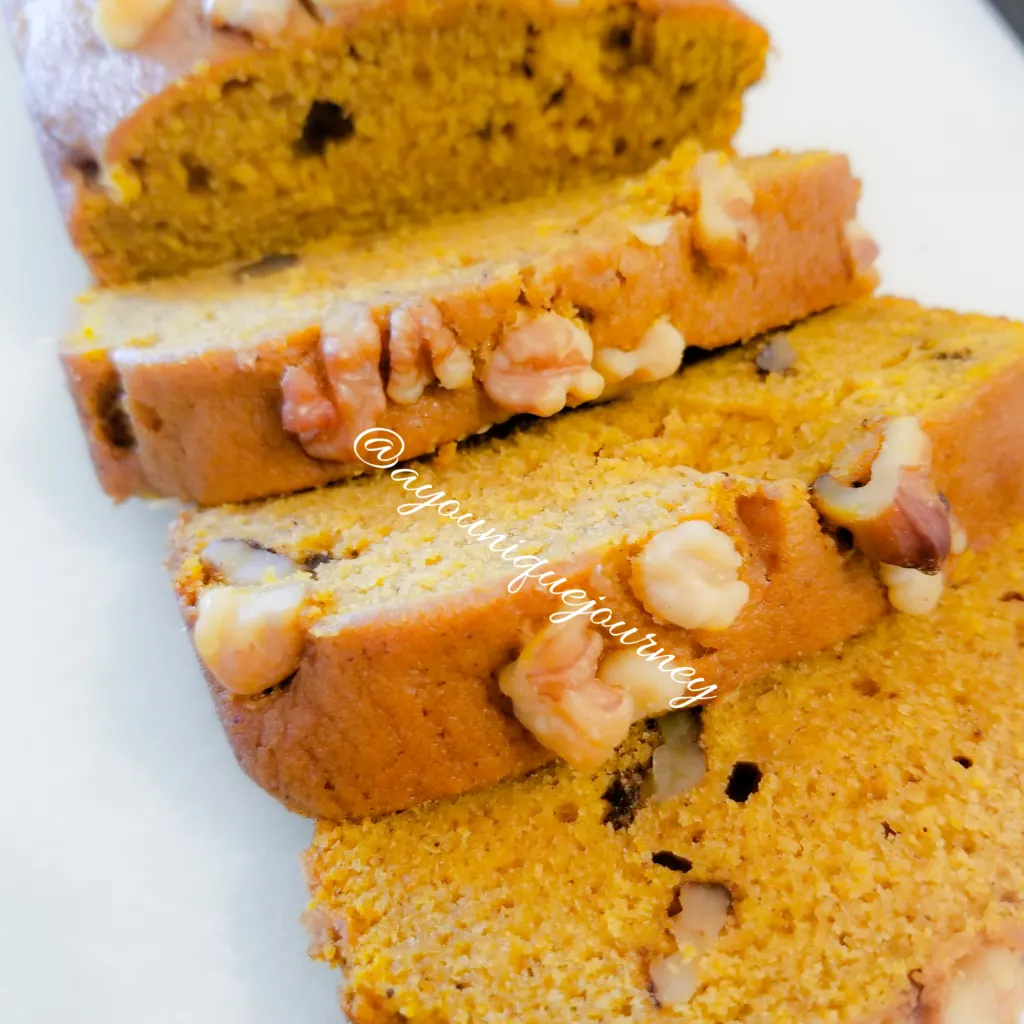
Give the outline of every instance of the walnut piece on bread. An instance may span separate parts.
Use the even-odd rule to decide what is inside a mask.
[[[760,238],[759,226],[753,212],[755,196],[750,185],[740,177],[735,165],[722,152],[704,153],[696,162],[694,172],[699,188],[698,207],[693,226],[696,247],[714,264],[728,264],[744,258],[756,248]]]
[[[256,542],[233,538],[224,538],[207,544],[200,555],[200,561],[205,568],[221,581],[239,585],[253,585],[287,578],[299,572],[301,567],[288,557],[257,544]]]
[[[171,7],[173,0],[98,0],[93,12],[93,26],[98,35],[112,48],[125,50],[137,47],[145,35],[164,15]]]
[[[633,699],[629,692],[598,677],[598,665],[604,643],[599,633],[577,617],[562,623],[546,622],[525,646],[518,658],[499,672],[499,687],[512,701],[516,717],[541,743],[575,767],[586,770],[595,768],[610,756],[626,736],[636,716]]]
[[[470,353],[459,344],[453,331],[444,324],[440,311],[433,301],[427,299],[397,307],[391,313],[390,321],[388,397],[399,404],[412,404],[422,396],[424,390],[436,380],[446,389],[466,388],[472,384],[474,366]]]
[[[681,365],[685,348],[685,340],[681,332],[672,325],[668,318],[664,316],[649,328],[636,348],[628,351],[610,347],[599,349],[594,356],[594,367],[609,385],[627,381],[640,383],[664,379],[675,373]]]
[[[738,578],[743,561],[730,537],[704,520],[689,520],[654,535],[633,560],[632,586],[646,610],[658,620],[691,629],[724,630],[732,625],[749,598],[749,586]]]
[[[943,589],[942,568],[950,555],[962,552],[967,541],[944,496],[937,489],[931,477],[931,442],[915,416],[891,418],[844,451],[829,473],[818,478],[811,487],[815,507],[833,526],[848,529],[859,549],[879,563],[881,578],[896,609],[913,614],[926,614],[934,609]]]
[[[193,636],[198,655],[215,678],[230,691],[242,695],[254,695],[282,682],[298,669],[305,644],[305,631],[302,620],[302,612],[308,598],[308,579],[300,578],[262,585],[217,585],[207,588],[200,598]]]
[[[508,329],[492,354],[483,378],[484,391],[497,405],[513,412],[550,416],[564,408],[570,398],[583,402],[599,397],[604,388],[604,378],[592,368],[593,346],[590,336],[572,320],[552,312],[524,318]]]
[[[844,226],[845,256],[851,276],[863,276],[872,274],[874,266],[880,252],[878,244],[856,219],[851,219]]]
[[[657,959],[650,965],[650,974],[655,996],[660,1003],[667,1005],[681,1005],[689,1000],[697,989],[696,961],[700,955],[709,951],[726,924],[731,903],[731,895],[725,887],[717,884],[691,884],[680,887],[678,894],[679,912],[670,918],[670,929],[679,947],[679,951]]]
[[[935,1005],[931,998],[927,999],[922,1021],[926,1024],[1017,1024],[1024,1009],[1024,950],[990,945],[958,962],[953,969],[939,1005]]]
[[[282,34],[287,27],[296,9],[295,0],[204,0],[203,9],[208,21],[216,28],[229,28],[245,32],[259,40],[273,39]]]
[[[368,310],[359,304],[346,304],[332,311],[323,321],[318,353],[307,357],[298,365],[287,369],[282,379],[282,421],[285,429],[297,436],[307,454],[314,458],[332,460],[353,460],[353,440],[364,430],[376,425],[386,406],[386,401],[380,367],[381,345],[380,331]]]
[[[915,416],[891,418],[878,432],[872,432],[870,448],[849,448],[831,472],[818,478],[811,487],[816,508],[833,525],[850,530],[859,549],[879,562],[929,573],[939,572],[952,547],[951,511],[931,480],[931,443]],[[878,451],[866,469],[862,463],[872,450]]]

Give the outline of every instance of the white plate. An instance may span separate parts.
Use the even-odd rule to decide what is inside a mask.
[[[180,627],[160,561],[168,513],[136,503],[112,508],[95,485],[49,340],[62,328],[84,275],[63,234],[20,104],[13,60],[4,39],[0,43],[0,331],[4,376],[0,414],[0,525],[8,583],[2,606],[0,770],[0,1019],[6,1024],[165,1024],[269,1024],[337,1022],[332,971],[307,962],[298,917],[305,900],[297,858],[310,833],[310,823],[288,814],[248,782],[234,765]],[[1024,56],[988,8],[961,0],[750,0],[747,6],[773,30],[776,52],[767,82],[751,98],[741,144],[746,151],[779,146],[844,148],[866,182],[862,220],[881,237],[886,289],[954,307],[1024,316]]]

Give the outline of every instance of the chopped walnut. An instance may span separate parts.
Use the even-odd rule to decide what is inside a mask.
[[[204,566],[224,582],[245,585],[284,579],[300,571],[300,566],[288,557],[263,547],[255,542],[231,538],[211,542],[201,551],[200,560]]]
[[[920,615],[930,614],[937,606],[944,590],[945,580],[942,573],[927,574],[915,569],[879,563],[879,578],[886,587],[890,603],[896,610],[907,614]]]
[[[692,711],[680,711],[660,719],[659,725],[664,741],[654,752],[652,760],[653,801],[659,802],[673,798],[691,790],[699,783],[705,774],[706,764],[704,754],[699,744],[699,728],[697,716]]]
[[[699,957],[711,948],[725,925],[731,904],[731,895],[723,886],[712,884],[691,884],[680,887],[678,894],[680,911],[670,919],[670,928],[679,947],[679,951],[652,961],[649,971],[655,996],[662,1005],[679,1005],[689,1001],[698,987],[696,968]]]
[[[845,251],[850,273],[856,276],[860,276],[870,274],[879,255],[879,247],[873,238],[860,224],[856,219],[847,222],[844,226],[844,239],[846,247]]]
[[[392,312],[390,324],[388,397],[399,404],[412,404],[420,398],[425,388],[437,380],[447,390],[469,387],[473,380],[473,361],[469,352],[459,344],[453,331],[444,324],[436,303],[426,300],[419,303],[398,307]]]
[[[629,229],[630,233],[646,245],[652,247],[660,247],[670,238],[674,222],[674,217],[663,217],[631,225]]]
[[[346,305],[328,315],[321,328],[319,358],[310,355],[299,366],[288,368],[282,379],[282,418],[285,429],[297,435],[305,451],[313,458],[336,460],[353,460],[353,440],[364,430],[376,424],[386,405],[380,366],[381,344],[379,329],[367,310],[362,306]]]
[[[693,171],[699,188],[698,207],[693,227],[696,246],[714,264],[728,264],[743,258],[757,247],[760,236],[759,226],[754,213],[754,194],[749,184],[740,177],[735,165],[723,153],[708,153],[700,156]]]
[[[594,358],[594,367],[609,385],[625,381],[646,382],[668,378],[680,368],[685,348],[685,339],[666,317],[659,320],[646,332],[638,347],[628,351],[615,348],[599,349]]]
[[[1018,1024],[1024,1007],[1024,952],[1018,949],[989,946],[956,964],[939,1006],[926,989],[925,1008],[922,1019],[923,1024]]]
[[[687,1003],[695,993],[698,985],[694,963],[686,960],[680,953],[673,953],[668,956],[655,958],[650,964],[649,971],[653,992],[659,1004],[665,1006],[678,1006]]]
[[[850,530],[859,549],[878,562],[931,574],[939,572],[952,547],[951,512],[931,480],[931,443],[915,417],[907,416],[889,420],[880,431],[872,431],[866,442],[849,447],[829,474],[817,478],[811,489],[816,508],[832,525]]]
[[[489,397],[498,405],[513,412],[549,416],[561,410],[571,398],[583,402],[599,397],[604,387],[604,379],[592,368],[593,348],[589,335],[572,321],[553,312],[544,312],[509,329],[491,357],[483,378],[483,386]]]
[[[206,667],[219,682],[232,692],[243,695],[253,695],[280,683],[298,669],[305,644],[305,633],[301,616],[307,598],[308,584],[305,578],[253,586],[211,586],[200,597],[193,637],[197,653]]]
[[[709,951],[725,926],[731,904],[731,896],[724,886],[712,884],[689,884],[681,887],[678,894],[680,912],[670,919],[670,927],[683,954],[701,954]]]
[[[657,533],[633,560],[633,586],[644,607],[659,620],[691,629],[723,630],[732,625],[749,598],[749,586],[738,579],[743,560],[728,535],[702,520],[691,520]]]
[[[789,340],[782,334],[773,337],[758,350],[755,359],[755,365],[758,373],[765,376],[772,374],[786,374],[792,370],[797,360],[797,354]]]
[[[247,32],[256,39],[265,40],[276,38],[286,29],[292,16],[296,9],[295,0],[203,0],[203,10],[208,21],[215,27],[227,27]]]
[[[517,719],[545,746],[577,768],[588,770],[596,767],[608,758],[625,738],[635,717],[633,700],[627,691],[602,682],[596,672],[603,645],[602,637],[578,617],[562,623],[546,623],[526,645],[517,660],[500,671],[498,683],[501,691],[511,698]]]
[[[679,696],[680,684],[667,672],[663,672],[659,666],[648,661],[632,649],[624,648],[612,652],[601,661],[598,673],[601,682],[630,694],[634,703],[636,720],[665,712],[670,708],[672,699]]]
[[[112,48],[125,50],[137,47],[145,35],[164,15],[171,8],[172,0],[99,0],[93,12],[93,26],[98,35]]]

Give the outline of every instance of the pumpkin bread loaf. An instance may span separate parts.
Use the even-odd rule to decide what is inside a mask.
[[[336,237],[303,253],[170,281],[94,292],[83,299],[77,328],[63,347],[63,360],[100,478],[111,495],[165,494],[208,505],[287,493],[365,471],[351,444],[363,429],[378,425],[401,433],[407,459],[464,438],[518,413],[549,415],[559,408],[675,372],[687,345],[709,348],[740,340],[865,293],[874,286],[873,245],[853,220],[859,188],[844,157],[826,154],[778,155],[733,162],[687,143],[645,176],[392,232],[367,241]]]
[[[379,814],[528,772],[557,754],[580,766],[595,765],[611,754],[633,720],[718,697],[795,657],[831,646],[866,629],[892,606],[919,614],[934,607],[955,554],[984,543],[1024,512],[1024,327],[1008,321],[929,310],[902,299],[863,300],[691,366],[682,373],[619,399],[444,449],[434,459],[294,497],[184,515],[173,536],[171,563],[182,608],[238,759],[257,782],[296,810],[333,818]]]
[[[552,765],[531,777],[372,822],[319,825],[308,858],[315,954],[344,969],[343,1004],[352,1024],[559,1024],[684,1021],[693,1024],[1016,1024],[1024,1007],[1024,795],[1019,782],[1024,770],[1024,528],[980,555],[972,552],[958,563],[950,590],[932,617],[891,616],[862,638],[777,670],[755,685],[707,706],[696,724],[686,710],[637,728],[614,762],[593,773]]]
[[[689,136],[713,148],[727,145],[740,121],[743,91],[762,74],[768,41],[765,31],[722,0],[582,0],[568,4],[552,0],[265,0],[257,5],[230,0],[3,0],[46,157],[59,184],[74,240],[102,283],[119,283],[285,252],[335,231],[371,231],[457,209],[473,209],[644,169]]]

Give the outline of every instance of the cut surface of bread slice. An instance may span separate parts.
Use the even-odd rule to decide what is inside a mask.
[[[103,283],[136,280],[285,251],[337,229],[374,229],[455,209],[470,209],[646,168],[686,136],[714,147],[726,145],[740,122],[743,91],[761,76],[768,44],[766,32],[722,0],[584,1],[567,5],[553,0],[358,0],[354,2],[267,0],[256,7],[222,0],[164,0],[144,5],[105,0],[3,0],[24,69],[29,100],[51,169],[61,184],[73,238]]]
[[[186,514],[174,532],[171,563],[185,619],[194,629],[204,607],[210,611],[197,638],[219,711],[240,762],[258,783],[295,809],[331,818],[378,814],[530,771],[557,752],[575,757],[522,693],[530,659],[552,659],[548,618],[569,603],[565,587],[589,595],[592,632],[572,635],[592,669],[575,681],[585,690],[606,671],[591,662],[625,645],[596,627],[609,623],[647,635],[694,675],[673,678],[683,695],[702,677],[714,698],[761,677],[781,661],[826,648],[865,629],[887,611],[886,593],[876,580],[875,562],[925,568],[912,579],[941,585],[942,556],[953,550],[950,503],[972,546],[980,547],[1024,510],[1024,327],[1004,320],[929,310],[902,299],[871,299],[823,314],[751,347],[723,353],[627,397],[473,442],[386,475],[264,503]],[[877,535],[813,500],[808,487],[851,445],[863,456],[880,417],[887,431],[871,486],[847,492],[875,500],[898,425],[920,423],[932,443],[931,480],[946,498],[922,501],[920,518],[943,549],[936,561],[886,553],[885,543],[908,534],[907,526],[876,516]],[[275,607],[270,621],[225,608],[267,577],[298,571],[306,595],[294,608]],[[901,582],[881,567],[894,604],[906,608]],[[534,568],[541,558],[562,583],[550,592]],[[686,602],[695,593],[699,610],[714,607],[718,620],[703,618]],[[889,504],[918,502],[910,489]],[[517,543],[514,565],[500,552]]]
[[[1024,529],[1018,527],[981,556],[972,552],[957,564],[952,588],[932,618],[893,616],[839,649],[799,661],[695,714],[686,711],[638,727],[613,764],[591,774],[553,766],[521,780],[371,822],[319,825],[307,859],[313,899],[308,917],[316,955],[344,969],[343,1005],[353,1024],[507,1024],[685,1020],[697,1024],[833,1021],[837,1024],[1016,1024],[1024,1007],[1024,802],[1019,781],[1024,768]]]
[[[77,328],[64,345],[63,360],[101,482],[118,499],[134,493],[171,495],[209,505],[292,492],[365,471],[351,443],[365,428],[382,427],[402,434],[408,459],[522,413],[541,415],[675,372],[685,346],[708,348],[730,344],[864,294],[874,286],[873,245],[853,221],[859,188],[844,157],[820,153],[728,160],[687,144],[643,177],[446,219],[362,241],[337,237],[298,256],[84,296]]]

